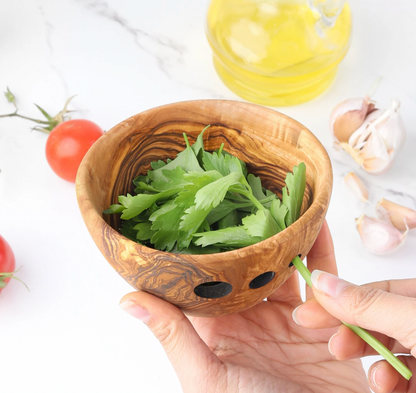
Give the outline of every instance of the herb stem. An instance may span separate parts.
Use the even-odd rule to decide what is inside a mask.
[[[224,144],[223,142],[220,146],[219,150],[218,151],[218,156],[220,156],[221,155],[224,148]]]
[[[275,198],[276,200],[276,196],[275,195],[271,195],[263,199],[259,200],[260,203],[264,205],[265,204],[274,200]]]
[[[253,204],[258,210],[263,210],[265,209],[263,205],[255,198],[250,189],[249,191],[238,190],[239,193],[247,197]]]
[[[343,324],[349,328],[355,333],[390,363],[405,379],[409,380],[412,376],[412,372],[388,349],[379,341],[373,336],[364,329],[357,326],[352,325],[342,321]],[[297,255],[292,262],[293,264],[302,276],[308,285],[312,288],[311,276],[310,272],[305,265]]]
[[[191,146],[187,137],[186,133],[183,133],[183,135],[186,145],[187,148],[191,148]]]

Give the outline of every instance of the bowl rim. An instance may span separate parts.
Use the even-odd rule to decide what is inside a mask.
[[[97,140],[87,153],[82,161],[77,174],[76,183],[76,192],[80,210],[88,229],[92,228],[96,229],[100,223],[110,230],[113,236],[119,241],[120,239],[135,247],[138,251],[143,248],[145,250],[149,250],[153,253],[161,253],[169,255],[176,260],[192,260],[192,263],[204,265],[219,262],[225,258],[218,258],[218,255],[240,258],[242,253],[252,253],[250,251],[260,247],[265,248],[289,241],[297,232],[301,232],[303,228],[308,227],[308,223],[312,221],[317,214],[322,212],[323,205],[325,214],[331,198],[333,179],[333,174],[331,162],[328,153],[317,137],[306,127],[301,123],[291,117],[271,108],[254,103],[234,100],[220,99],[197,99],[195,100],[184,100],[161,105],[148,109],[131,116],[115,125],[104,134],[116,132],[118,128],[131,121],[135,121],[137,118],[161,111],[167,109],[171,109],[177,106],[188,105],[200,105],[206,102],[211,102],[218,105],[224,104],[228,104],[251,108],[256,107],[266,112],[273,113],[274,115],[285,119],[301,128],[301,132],[306,132],[309,138],[313,139],[320,151],[319,159],[325,161],[328,172],[330,182],[326,182],[326,187],[323,183],[314,195],[313,201],[306,211],[292,224],[280,232],[262,241],[249,246],[219,253],[203,254],[185,254],[168,252],[149,247],[133,241],[124,236],[105,221],[103,217],[103,213],[98,210],[89,198],[80,201],[79,195],[87,186],[88,182],[84,181],[89,172],[85,170],[88,165],[89,159],[92,155],[102,144],[101,137]],[[89,216],[90,223],[87,223],[84,215],[84,211],[90,211],[94,211],[94,217]],[[147,251],[142,254],[149,254]]]

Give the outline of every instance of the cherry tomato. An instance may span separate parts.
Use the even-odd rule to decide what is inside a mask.
[[[10,280],[12,278],[9,276],[5,276],[1,275],[1,273],[11,273],[15,271],[15,258],[13,252],[11,248],[4,238],[0,234],[0,292],[1,292]]]
[[[70,182],[75,182],[77,171],[82,160],[86,153],[98,138],[103,135],[103,130],[97,125],[89,120],[81,119],[74,119],[63,122],[53,129],[49,136],[46,143],[46,157],[49,164],[53,171],[61,178]]]

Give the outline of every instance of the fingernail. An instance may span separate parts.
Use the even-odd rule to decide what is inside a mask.
[[[336,297],[340,295],[350,284],[334,275],[318,270],[314,270],[311,276],[311,280],[314,287],[325,294],[332,297]]]
[[[128,300],[121,303],[120,302],[120,307],[129,314],[136,318],[141,320],[142,321],[146,324],[147,324],[150,318],[150,314],[146,309],[142,307],[138,304],[132,301]]]
[[[379,387],[379,386],[376,381],[376,374],[379,369],[380,369],[380,365],[376,366],[371,372],[371,382],[375,387]]]
[[[331,349],[331,340],[340,333],[338,332],[336,333],[332,336],[331,337],[328,342],[328,349],[331,355],[335,357],[336,357],[332,350]]]
[[[302,306],[301,305],[297,307],[293,310],[292,315],[292,317],[294,321],[297,325],[301,325],[298,320],[297,317],[297,313],[298,309]]]

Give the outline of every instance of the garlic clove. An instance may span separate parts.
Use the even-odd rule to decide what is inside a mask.
[[[346,143],[351,135],[363,122],[368,114],[374,110],[374,104],[367,95],[363,98],[355,98],[346,100],[335,107],[330,116],[330,128],[333,136],[336,141],[342,143]]]
[[[366,172],[374,175],[383,173],[389,169],[393,162],[391,155],[394,151],[387,151],[387,148],[383,140],[377,131],[378,130],[373,130],[370,134],[364,145],[361,149],[356,148],[347,143],[341,143],[340,145]]]
[[[407,235],[407,231],[404,233],[400,232],[397,228],[390,223],[374,218],[369,217],[365,215],[363,215],[356,220],[356,226],[363,244],[369,251],[375,254],[385,254],[394,251],[404,243]]]
[[[348,144],[357,149],[361,149],[365,144],[365,143],[372,131],[372,129],[368,126],[377,119],[383,112],[382,110],[376,109],[369,114],[361,125],[350,137],[348,141]]]
[[[379,118],[372,123],[375,128],[377,128],[378,132],[383,139],[386,145],[389,150],[393,149],[397,150],[402,147],[404,143],[406,135],[405,127],[402,119],[399,112],[400,103],[397,99],[393,99],[390,108],[385,111]]]
[[[387,220],[393,224],[398,230],[403,231],[416,228],[416,211],[401,205],[395,203],[385,199],[381,199],[381,200],[377,202],[376,208],[376,212],[379,218]]]
[[[354,172],[350,172],[344,177],[344,181],[347,186],[360,200],[364,202],[368,200],[369,193],[368,190],[362,181]]]
[[[360,162],[362,162],[362,167],[367,173],[374,174],[380,174],[386,172],[391,166],[393,162],[392,158],[387,149],[387,147],[377,130],[373,130],[373,131],[366,142],[365,146],[359,151]]]

